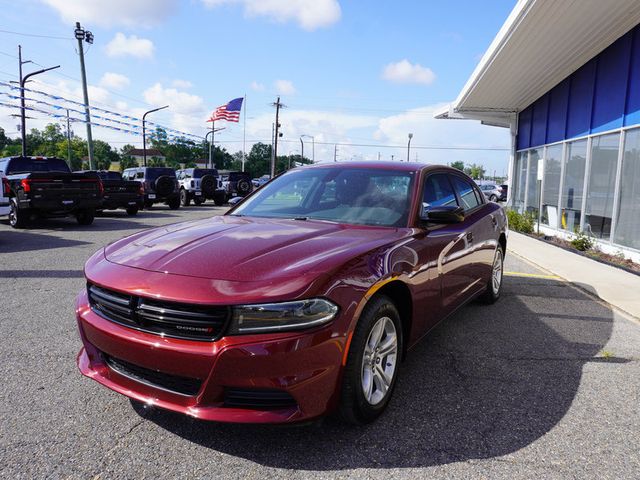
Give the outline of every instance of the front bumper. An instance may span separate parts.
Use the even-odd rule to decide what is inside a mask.
[[[77,298],[76,313],[83,346],[77,360],[80,371],[86,376],[117,392],[144,403],[206,420],[245,423],[281,423],[301,421],[321,416],[335,408],[344,347],[344,338],[333,334],[330,326],[304,333],[270,334],[223,337],[215,342],[205,342],[170,338],[138,331],[109,321],[91,310],[85,289]],[[196,379],[200,382],[196,395],[186,395],[150,382],[139,381],[110,366],[105,359],[111,357],[169,376]],[[231,389],[239,389],[257,392],[268,391],[286,392],[295,402],[282,408],[232,407],[225,403],[225,393]]]

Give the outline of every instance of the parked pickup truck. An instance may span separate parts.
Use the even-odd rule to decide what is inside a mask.
[[[0,170],[5,172],[10,187],[9,196],[10,209],[9,218],[10,225],[14,228],[23,228],[35,217],[54,217],[75,216],[79,224],[86,225],[93,223],[95,210],[101,206],[103,193],[102,183],[97,175],[86,173],[72,173],[64,160],[56,158],[42,157],[10,157],[0,159]]]
[[[81,171],[75,173],[91,173],[97,175],[102,182],[104,190],[102,205],[99,210],[106,210],[125,209],[128,215],[132,216],[137,214],[139,210],[143,208],[144,204],[144,193],[141,182],[125,180],[119,172],[102,170],[100,171]]]

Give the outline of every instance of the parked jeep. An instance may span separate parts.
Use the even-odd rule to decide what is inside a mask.
[[[226,201],[234,197],[243,197],[252,192],[253,186],[250,175],[246,172],[229,172],[228,175],[222,178],[222,185],[226,193]]]
[[[101,180],[103,185],[104,191],[102,204],[99,210],[106,210],[125,209],[128,215],[132,216],[137,214],[139,210],[143,208],[144,200],[144,193],[141,182],[125,180],[119,172],[99,170],[101,171],[82,171],[76,173],[95,173]]]
[[[144,208],[150,209],[156,203],[165,203],[172,209],[178,209],[180,206],[179,189],[175,171],[167,167],[135,167],[124,170],[123,175],[124,180],[133,180],[141,182],[144,192]]]
[[[176,171],[176,174],[180,189],[180,199],[182,206],[188,206],[192,200],[197,205],[203,204],[207,199],[211,199],[219,206],[224,204],[226,199],[226,193],[222,186],[217,169],[191,168]]]
[[[23,228],[36,217],[59,217],[74,216],[80,225],[88,225],[93,223],[96,209],[101,206],[103,191],[102,182],[95,173],[72,173],[65,160],[53,157],[17,157],[0,158],[0,170],[5,172],[7,179],[3,183],[3,190],[9,188],[8,194],[10,207],[9,222],[13,228]]]

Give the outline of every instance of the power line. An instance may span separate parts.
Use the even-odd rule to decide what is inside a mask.
[[[0,29],[0,33],[10,34],[15,35],[27,37],[45,38],[49,39],[68,40],[74,40],[74,38],[70,37],[53,36],[47,35],[33,34],[13,31],[5,30]]]

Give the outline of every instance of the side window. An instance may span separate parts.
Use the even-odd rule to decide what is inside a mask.
[[[451,179],[455,189],[459,196],[463,207],[466,212],[478,206],[481,202],[477,195],[476,191],[470,182],[456,175],[451,175]]]
[[[457,201],[452,186],[446,174],[432,174],[434,175],[429,175],[425,181],[423,193],[423,208],[427,209],[431,207],[440,206],[457,206]]]
[[[136,175],[136,178],[139,179],[144,179],[144,171],[138,171]]]

